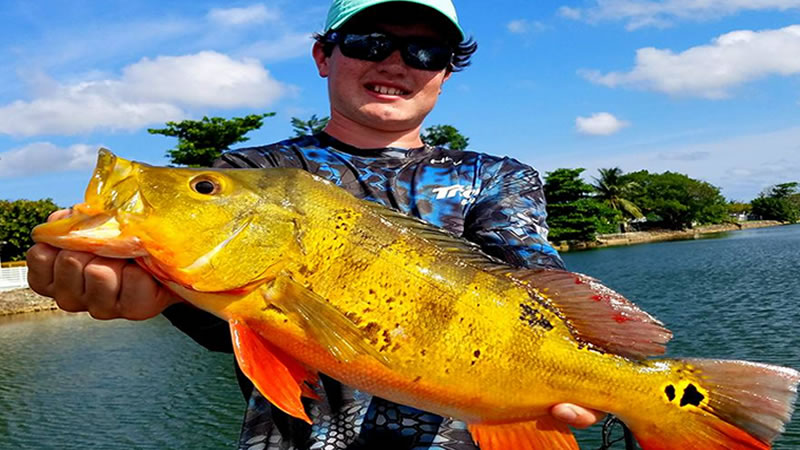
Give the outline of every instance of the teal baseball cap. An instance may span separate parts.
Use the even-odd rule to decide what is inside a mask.
[[[454,26],[462,42],[465,38],[465,34],[459,23],[455,7],[451,0],[333,0],[327,18],[323,33],[326,33],[331,30],[336,30],[357,14],[371,7],[378,5],[392,2],[399,3],[410,3],[429,7],[444,16]]]

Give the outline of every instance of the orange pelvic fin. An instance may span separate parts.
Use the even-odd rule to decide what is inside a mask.
[[[318,377],[307,369],[299,362],[287,355],[264,339],[244,322],[236,319],[229,320],[235,356],[242,371],[268,401],[289,415],[303,420],[311,424],[301,401],[301,396],[317,398],[306,383],[313,385],[318,382]]]
[[[687,380],[665,386],[666,400],[681,411],[662,418],[623,418],[644,450],[667,450],[690,449],[717,450],[770,450],[773,439],[784,430],[784,426],[791,418],[800,380],[800,372],[788,368],[742,361],[687,359],[673,362],[681,365],[680,370],[687,375]]]
[[[468,426],[474,440],[482,450],[538,450],[543,449],[580,450],[572,433],[567,425],[557,421],[548,416],[544,416],[534,421],[500,424],[472,424]]]
[[[559,270],[519,270],[508,273],[509,276],[527,284],[534,299],[545,301],[559,310],[574,329],[577,338],[587,341],[601,349],[630,358],[640,359],[665,353],[665,345],[672,337],[672,333],[659,321],[616,292],[602,285],[598,280],[585,275]]]

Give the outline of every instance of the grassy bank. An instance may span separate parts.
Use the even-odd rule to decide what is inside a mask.
[[[783,225],[785,224],[779,221],[761,220],[736,223],[702,226],[687,230],[656,230],[641,232],[634,232],[598,235],[595,242],[560,242],[555,245],[556,249],[561,252],[626,245],[630,245],[665,241],[695,239],[705,234],[709,234],[747,229],[769,227]]]

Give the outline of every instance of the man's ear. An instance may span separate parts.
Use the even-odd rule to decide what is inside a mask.
[[[323,45],[319,42],[315,42],[312,48],[312,56],[318,69],[318,72],[321,77],[326,78],[329,73],[329,56],[326,56],[323,50]]]

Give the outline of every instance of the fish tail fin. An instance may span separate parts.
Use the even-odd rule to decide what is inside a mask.
[[[784,426],[791,418],[797,396],[800,373],[792,369],[770,365],[741,361],[697,359],[670,360],[673,376],[664,386],[661,394],[670,405],[669,413],[654,418],[639,416],[631,419],[620,416],[631,429],[643,450],[701,449],[708,450],[733,450],[770,449],[774,438],[784,430]]]

